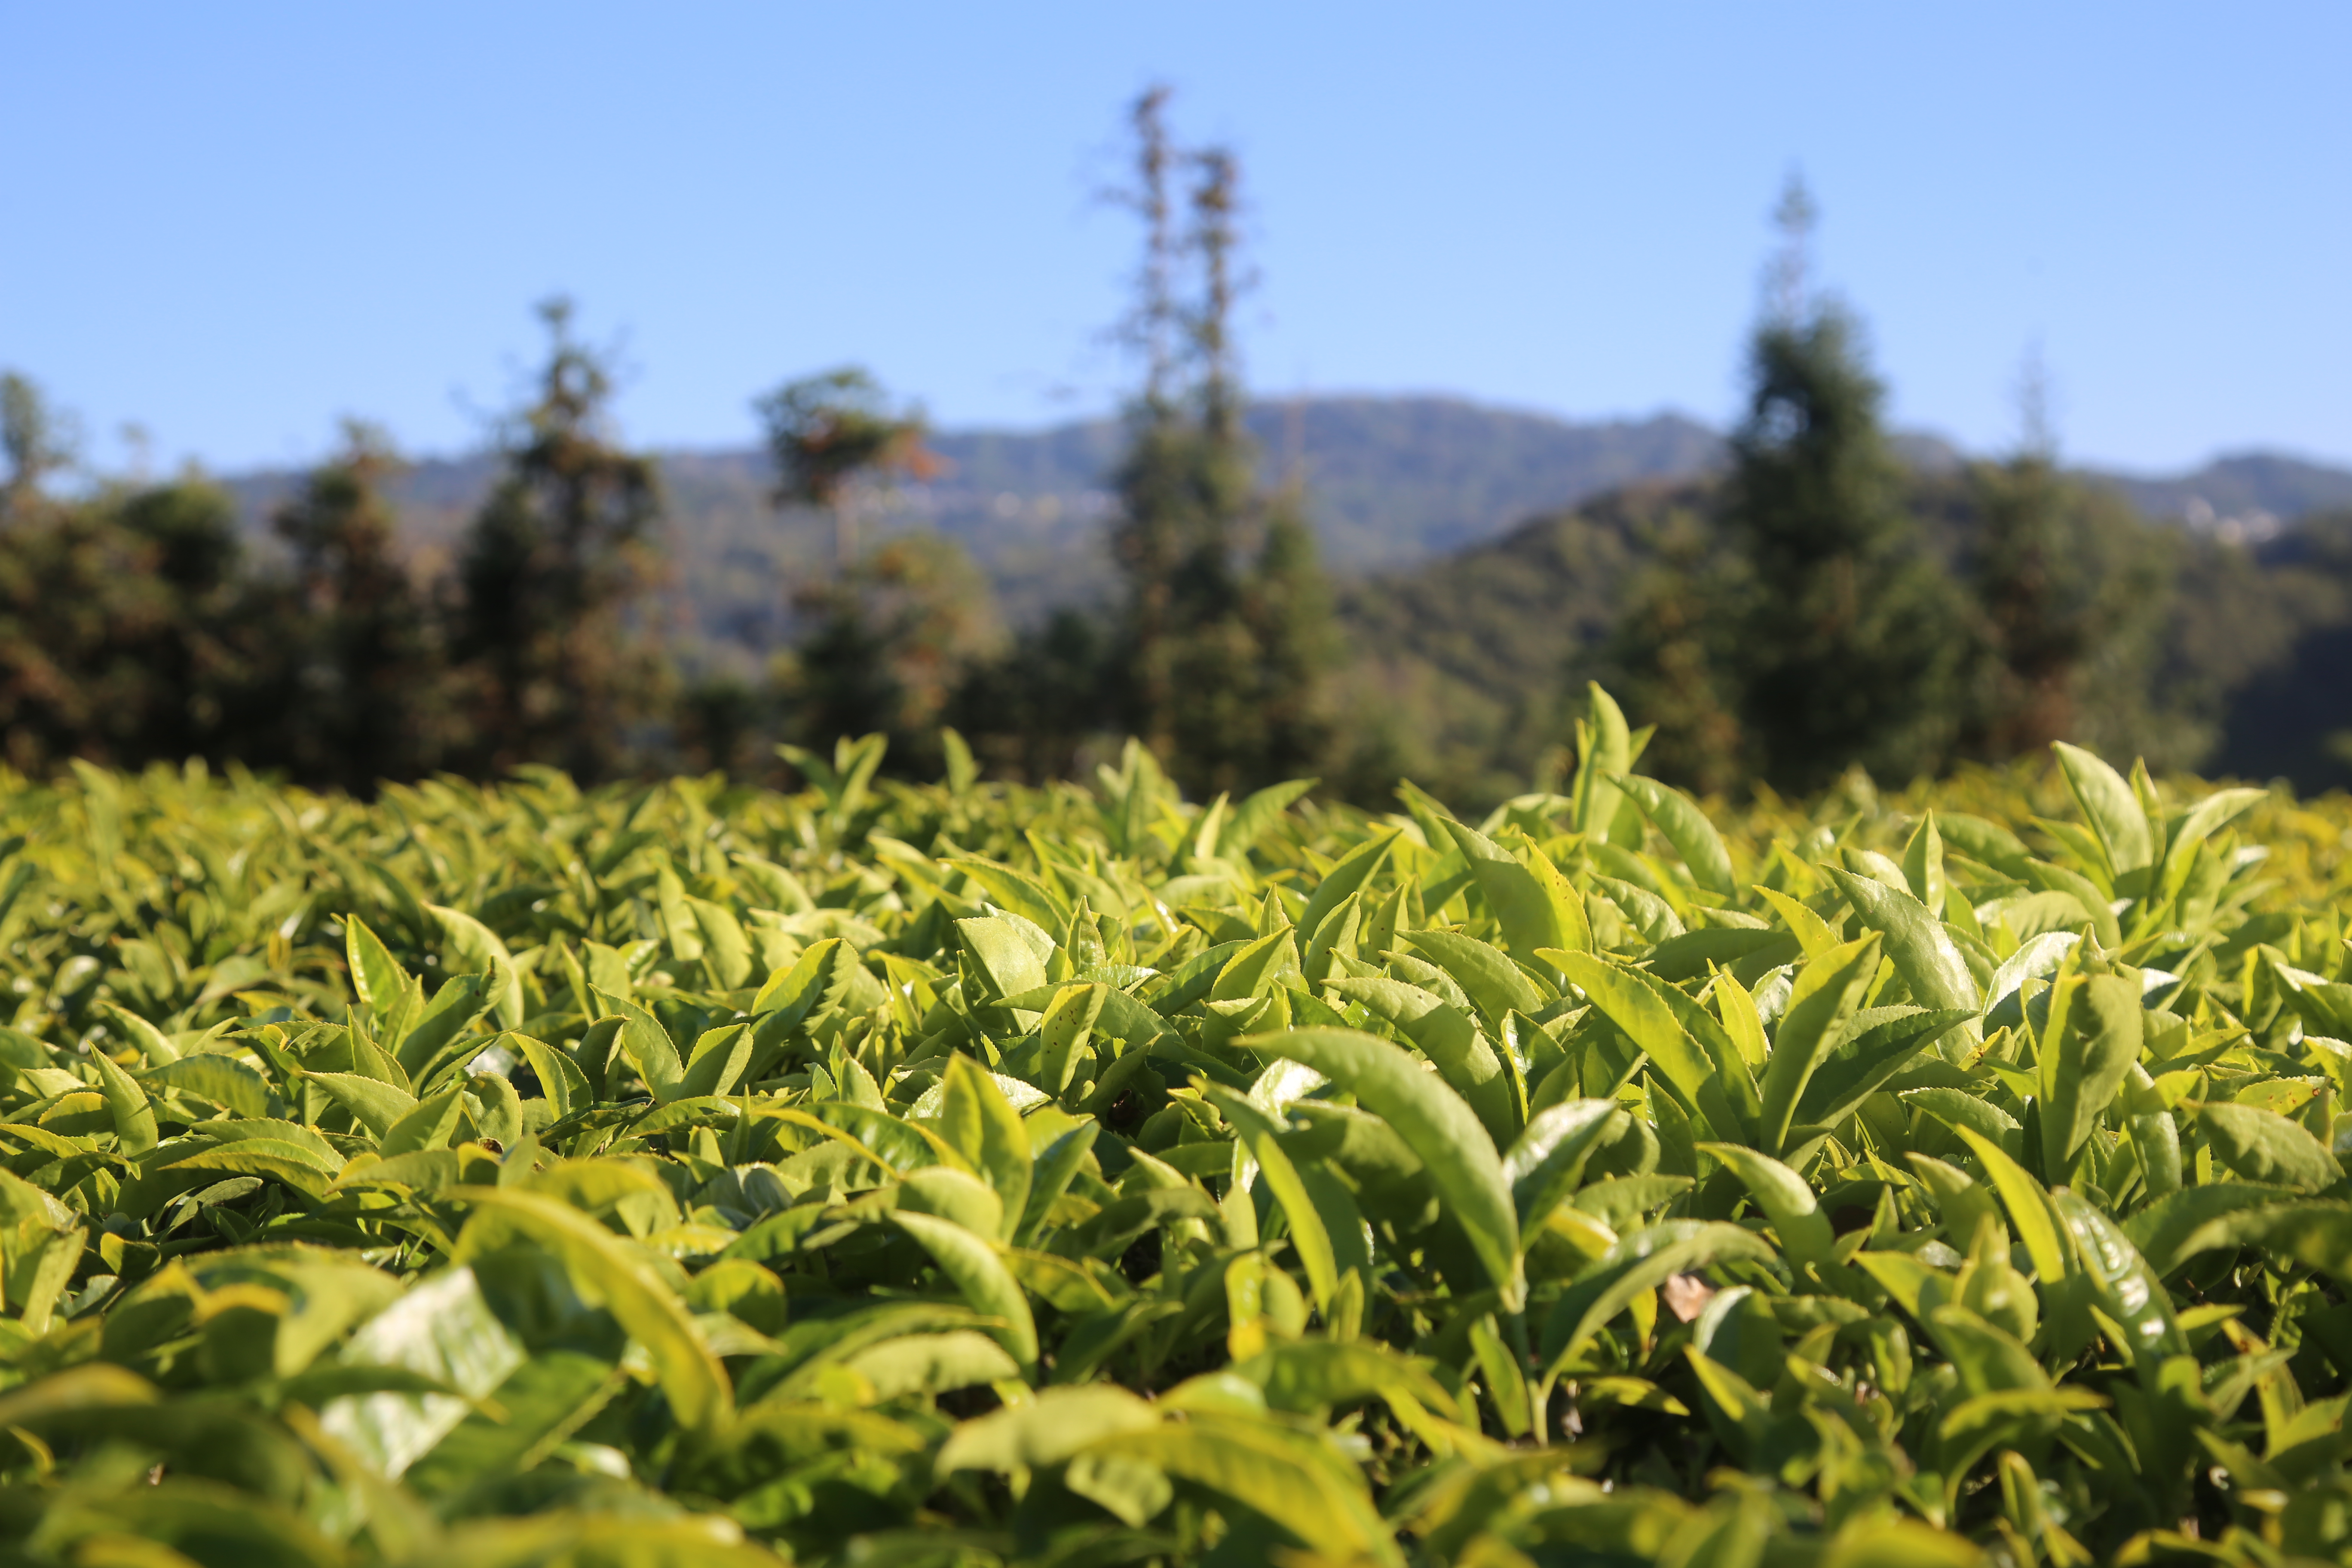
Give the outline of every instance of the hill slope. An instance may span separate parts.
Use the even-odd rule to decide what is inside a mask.
[[[2195,527],[2255,542],[2275,535],[2286,523],[2319,512],[2352,508],[2352,472],[2278,454],[2251,452],[2220,457],[2191,473],[2169,479],[2105,475],[2100,479],[2126,496],[2143,513],[2153,518],[2181,520]]]
[[[1338,600],[1348,655],[1341,675],[1341,709],[1357,732],[1366,771],[1399,770],[1449,796],[1487,803],[1523,789],[1569,732],[1565,715],[1582,667],[1590,667],[1662,533],[1697,525],[1719,500],[1719,482],[1706,475],[1686,481],[1642,483],[1529,521],[1502,536],[1432,562],[1343,584]],[[2190,528],[2180,541],[2180,589],[2168,604],[2157,695],[2164,718],[2141,737],[2152,766],[2193,766],[2248,777],[2284,776],[2305,790],[2352,786],[2352,698],[2340,676],[2352,651],[2352,511],[2280,521],[2267,543],[2218,527]],[[1966,559],[1978,515],[1971,488],[1958,473],[1914,468],[1912,506],[1926,523],[1927,547],[1957,568]],[[2170,483],[2193,498],[2203,471]]]
[[[1698,473],[1720,458],[1721,440],[1699,423],[1672,413],[1638,420],[1580,423],[1440,397],[1331,397],[1257,405],[1248,418],[1266,476],[1304,478],[1327,564],[1344,576],[1410,564],[1497,536],[1530,515],[1568,505],[1631,481]],[[1100,418],[1036,432],[947,431],[932,439],[946,468],[934,482],[903,489],[862,522],[866,529],[935,528],[959,540],[988,573],[1014,619],[1029,619],[1055,603],[1097,600],[1112,581],[1100,528],[1112,505],[1107,484],[1122,444],[1118,422]],[[678,605],[705,635],[730,640],[770,636],[779,586],[793,574],[822,567],[835,553],[831,525],[813,517],[778,517],[768,500],[771,474],[763,453],[746,449],[667,452],[660,457],[670,505]],[[415,552],[427,568],[442,556],[493,478],[489,457],[423,460],[399,479],[394,492]],[[227,480],[256,521],[292,488],[297,476],[271,471]]]

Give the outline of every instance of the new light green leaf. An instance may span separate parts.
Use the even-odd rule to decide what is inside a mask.
[[[1018,1363],[1026,1376],[1034,1376],[1038,1361],[1039,1345],[1034,1322],[1024,1292],[991,1243],[945,1218],[901,1211],[893,1212],[890,1219],[922,1246],[977,1313],[1001,1320],[1003,1326],[993,1331],[1000,1342]]]
[[[2129,1216],[2123,1226],[2126,1236],[2159,1277],[2169,1275],[2197,1254],[2215,1247],[2256,1245],[2267,1238],[2272,1214],[2285,1208],[2284,1195],[2279,1188],[2240,1183],[2219,1182],[2181,1188],[2153,1202]]]
[[[1860,921],[1885,937],[1885,954],[1918,1005],[1934,1009],[1963,1009],[1974,1014],[1981,1006],[1978,987],[1963,956],[1937,918],[1908,893],[1832,866],[1821,868],[1853,906]],[[1946,1038],[1946,1053],[1956,1058],[1982,1033],[1972,1021]]]
[[[2070,789],[2105,853],[2109,873],[2119,882],[2132,872],[2147,870],[2154,858],[2154,830],[2129,784],[2106,763],[2083,749],[2060,741],[2052,744]]]
[[[388,1158],[446,1146],[461,1112],[464,1083],[455,1083],[435,1096],[420,1101],[384,1131],[381,1138],[381,1152]]]
[[[111,1002],[100,1002],[96,1010],[140,1052],[144,1068],[150,1071],[177,1060],[181,1053],[162,1030],[143,1017]]]
[[[1343,1405],[1400,1391],[1427,1409],[1444,1409],[1452,1400],[1423,1358],[1402,1354],[1378,1342],[1341,1342],[1311,1339],[1276,1343],[1249,1360],[1234,1364],[1233,1372],[1263,1388],[1268,1406],[1302,1415],[1324,1406]]]
[[[2242,1104],[2208,1100],[2198,1111],[2198,1122],[2209,1137],[2216,1158],[2246,1180],[2284,1186],[2307,1193],[2320,1192],[2343,1180],[2344,1173],[2336,1159],[2301,1124],[2274,1112]]]
[[[431,1087],[427,1080],[466,1047],[462,1042],[468,1026],[491,1006],[493,999],[484,975],[461,973],[445,981],[393,1053],[410,1083],[418,1089]]]
[[[374,1014],[380,1032],[389,1021],[392,1011],[404,1006],[414,981],[377,934],[356,914],[344,916],[346,954],[351,983],[359,1001]]]
[[[1587,717],[1578,723],[1578,768],[1573,785],[1575,830],[1607,841],[1625,800],[1612,781],[1627,773],[1633,763],[1629,729],[1620,706],[1597,682],[1587,682]]]
[[[658,1105],[677,1098],[683,1088],[685,1073],[676,1044],[652,1012],[633,998],[617,996],[598,989],[592,994],[609,1015],[622,1018],[619,1044],[647,1086]]]
[[[848,945],[843,938],[828,937],[809,944],[791,965],[772,974],[755,995],[749,1011],[756,1016],[782,1013],[784,1028],[796,1026],[822,1002],[832,969]]]
[[[2041,1062],[2045,1170],[2065,1171],[2116,1097],[2143,1045],[2141,987],[2134,981],[2105,974],[2085,977],[2066,1013],[2060,1038],[2044,1041]]]
[[[1312,789],[1318,781],[1310,778],[1287,780],[1261,788],[1244,798],[1225,819],[1211,852],[1219,857],[1233,858],[1245,855],[1283,816],[1289,805]]]
[[[92,1050],[87,1058],[100,1075],[100,1089],[114,1121],[119,1148],[129,1153],[138,1153],[157,1146],[158,1131],[152,1106],[138,1083],[101,1051]]]
[[[524,1018],[524,997],[520,980],[511,955],[500,939],[478,920],[454,909],[428,904],[426,908],[442,925],[447,973],[489,974],[488,1009],[500,1029],[519,1029]]]
[[[1817,1069],[1796,1110],[1795,1121],[1800,1124],[1834,1126],[1854,1112],[1870,1095],[1904,1070],[1939,1037],[1969,1016],[1959,1010],[1935,1011],[1905,1007],[1869,1010],[1856,1016],[1847,1026],[1847,1043]]]
[[[1044,962],[1013,921],[996,916],[957,921],[959,936],[998,998],[1017,995],[1045,986],[1049,982]]]
[[[1621,773],[1608,781],[1633,801],[1674,848],[1700,889],[1725,898],[1732,897],[1737,888],[1728,850],[1720,834],[1696,803],[1677,790],[1646,777]]]
[[[1401,1565],[1403,1559],[1360,1475],[1338,1463],[1318,1439],[1265,1419],[1202,1412],[1183,1422],[1120,1433],[1100,1440],[1087,1451],[1144,1459],[1168,1473],[1237,1501],[1276,1523],[1303,1544],[1344,1560]]]
[[[1668,1080],[1692,1103],[1698,1103],[1713,1083],[1716,1067],[1686,1032],[1671,1005],[1631,972],[1594,954],[1553,951],[1541,954],[1590,998],[1594,1005],[1664,1072]]]
[[[1816,1072],[1843,1042],[1847,1028],[1879,964],[1881,937],[1875,932],[1810,959],[1799,972],[1774,1037],[1759,1089],[1759,1146],[1775,1155],[1783,1149],[1797,1109]]]
[[[1239,1044],[1262,1055],[1303,1062],[1356,1096],[1360,1104],[1386,1122],[1423,1163],[1496,1286],[1505,1310],[1518,1310],[1524,1302],[1526,1284],[1520,1260],[1516,1211],[1492,1139],[1464,1100],[1437,1078],[1421,1069],[1403,1049],[1370,1036],[1336,1028],[1313,1028],[1244,1037]]]
[[[1990,1176],[2045,1290],[2055,1289],[2070,1275],[2069,1253],[2062,1239],[2063,1226],[2047,1191],[1992,1141],[1969,1127],[1961,1126],[1955,1129]]]
[[[305,1074],[304,1082],[317,1086],[341,1105],[370,1134],[380,1141],[386,1137],[394,1126],[417,1108],[416,1098],[387,1083],[352,1074],[316,1072]]]
[[[682,1100],[731,1093],[751,1061],[755,1048],[755,1037],[750,1025],[732,1024],[709,1030],[697,1040],[677,1089],[677,1098]]]
[[[1696,1147],[1729,1166],[1769,1219],[1786,1254],[1796,1262],[1811,1265],[1827,1278],[1838,1269],[1834,1233],[1811,1186],[1790,1167],[1756,1151],[1729,1143],[1702,1142]]]
[[[242,1118],[265,1115],[270,1090],[265,1079],[243,1063],[218,1054],[204,1054],[172,1061],[139,1075],[141,1082],[170,1091],[186,1092],[218,1103]]]
[[[1579,933],[1563,919],[1544,879],[1490,839],[1457,821],[1445,817],[1440,823],[1463,857],[1500,926],[1504,942],[1513,953],[1531,958],[1540,948],[1571,946]]]
[[[1433,1064],[1449,1085],[1464,1097],[1493,1139],[1501,1142],[1514,1135],[1516,1117],[1507,1078],[1500,1057],[1468,1016],[1433,994],[1402,981],[1367,977],[1332,982],[1328,989],[1395,1025]]]
[[[1666,1220],[1625,1237],[1559,1296],[1547,1317],[1539,1350],[1548,1378],[1555,1377],[1592,1336],[1640,1296],[1675,1276],[1720,1260],[1743,1258],[1763,1263],[1775,1259],[1774,1249],[1761,1238],[1738,1226],[1716,1221]]]
[[[2178,895],[2187,881],[2200,845],[2267,796],[2268,791],[2250,787],[2219,790],[2198,803],[2172,829],[2158,881],[2162,897],[2169,899]]]
[[[1580,1099],[1550,1106],[1537,1114],[1503,1158],[1502,1173],[1512,1190],[1523,1246],[1530,1242],[1538,1227],[1574,1190],[1590,1154],[1617,1139],[1632,1119],[1612,1100]]]
[[[997,1085],[993,1076],[960,1052],[949,1060],[938,1126],[940,1134],[995,1192],[1002,1202],[1004,1219],[1000,1239],[1010,1241],[1025,1212],[1032,1186],[1034,1165],[1028,1130]]]
[[[721,905],[689,895],[685,901],[703,942],[702,963],[719,987],[731,992],[746,985],[752,973],[753,958],[749,939],[731,910]]]
[[[1005,1407],[959,1425],[940,1449],[935,1468],[943,1475],[961,1469],[989,1469],[1007,1474],[1017,1469],[1039,1470],[1064,1463],[1081,1451],[1119,1434],[1154,1429],[1161,1419],[1150,1404],[1114,1384],[1097,1384],[1045,1388],[1026,1403]]]
[[[1297,924],[1298,931],[1311,936],[1318,930],[1324,920],[1348,898],[1367,888],[1398,841],[1400,834],[1392,830],[1380,833],[1351,848],[1325,875],[1309,899]]]
[[[877,1398],[887,1400],[912,1394],[931,1394],[1017,1378],[1021,1369],[993,1339],[972,1330],[952,1330],[939,1333],[909,1335],[883,1342],[850,1355],[843,1363],[872,1383]]]
[[[724,1425],[733,1412],[733,1394],[725,1370],[706,1347],[685,1304],[608,1229],[577,1209],[540,1194],[519,1189],[469,1186],[448,1189],[443,1198],[478,1211],[460,1239],[460,1261],[467,1260],[487,1237],[477,1227],[492,1218],[561,1257],[580,1289],[603,1304],[649,1355],[661,1389],[680,1422],[692,1430],[711,1431]]]
[[[1944,1087],[1906,1091],[1900,1098],[1958,1131],[1974,1132],[1998,1144],[2012,1155],[2023,1155],[2022,1125],[1993,1102],[1968,1090]]]
[[[2338,1280],[2352,1279],[2352,1203],[2330,1200],[2285,1205],[2265,1212],[2257,1239],[2280,1256],[2331,1275]]]
[[[466,1418],[468,1400],[488,1397],[527,1357],[522,1344],[493,1313],[471,1268],[460,1267],[436,1271],[361,1326],[340,1354],[342,1365],[404,1369],[455,1391],[450,1395],[383,1393],[338,1398],[321,1408],[320,1426],[383,1476],[397,1479]]]
[[[980,883],[993,904],[1050,931],[1063,928],[1070,912],[1066,899],[1040,878],[1011,867],[975,858],[952,858],[947,863]]]
[[[1291,1245],[1308,1278],[1310,1292],[1318,1309],[1328,1309],[1339,1281],[1332,1240],[1312,1199],[1280,1140],[1285,1130],[1245,1096],[1216,1085],[1205,1085],[1202,1092],[1228,1119],[1280,1205],[1288,1223]]]
[[[2109,1217],[2071,1190],[2051,1194],[2101,1310],[2126,1331],[2126,1343],[2121,1348],[2138,1363],[2150,1366],[2168,1356],[2189,1354],[2189,1346],[2176,1320],[2172,1303],[2156,1273],[2120,1227]]]

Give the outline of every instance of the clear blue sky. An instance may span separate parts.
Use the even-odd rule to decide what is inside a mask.
[[[747,440],[750,396],[793,373],[861,360],[948,425],[1034,425],[1111,405],[1126,373],[1102,342],[1133,247],[1129,222],[1090,197],[1118,172],[1120,107],[1155,77],[1174,84],[1181,132],[1231,141],[1244,158],[1260,288],[1247,308],[1248,367],[1261,391],[1438,390],[1581,416],[1679,408],[1719,423],[1732,416],[1777,186],[1801,163],[1822,208],[1819,270],[1866,316],[1898,418],[1988,448],[2013,437],[2019,363],[2038,339],[2070,456],[2157,469],[2254,445],[2352,461],[2352,5],[1295,5],[522,4],[0,4],[0,135],[11,150],[0,238],[0,364],[28,372],[84,418],[95,458],[119,462],[122,421],[152,430],[156,458],[227,468],[313,457],[346,412],[382,419],[411,451],[450,451],[473,442],[538,348],[531,301],[567,289],[590,336],[625,347],[627,433],[666,446]]]

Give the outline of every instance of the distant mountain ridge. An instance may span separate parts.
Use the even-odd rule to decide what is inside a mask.
[[[2220,456],[2191,473],[2170,479],[2100,474],[2094,477],[2126,495],[2144,514],[2154,518],[2182,521],[2192,527],[2257,543],[2305,516],[2352,508],[2352,472],[2284,455],[2256,451]]]
[[[1408,570],[1499,540],[1528,520],[1558,513],[1628,485],[1693,479],[1720,468],[1727,454],[1722,435],[1678,412],[1588,423],[1446,396],[1309,396],[1255,405],[1246,417],[1265,482],[1301,481],[1327,566],[1344,578],[1365,578]],[[1113,507],[1108,487],[1122,439],[1118,420],[1100,417],[1035,431],[940,431],[931,443],[947,466],[934,481],[900,489],[858,524],[866,534],[931,527],[960,540],[995,584],[1007,616],[1030,621],[1057,603],[1101,602],[1116,581],[1101,527]],[[783,638],[789,584],[832,563],[832,526],[810,514],[779,516],[770,503],[771,469],[759,449],[674,450],[659,455],[670,508],[671,621],[690,640],[761,651]],[[2306,513],[2352,505],[2352,472],[2281,456],[2251,453],[2230,456],[2173,479],[2098,474],[2149,514],[2256,540]],[[411,549],[427,567],[445,554],[494,478],[493,458],[420,460],[394,487]],[[299,479],[283,471],[236,475],[226,481],[256,527]],[[1940,437],[1900,435],[1897,452],[1920,470],[1949,468],[1964,456]]]

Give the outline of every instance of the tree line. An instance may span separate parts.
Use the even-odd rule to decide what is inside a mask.
[[[933,471],[921,416],[855,368],[795,380],[759,400],[780,508],[830,514],[835,558],[791,586],[793,644],[758,678],[685,674],[667,653],[651,592],[663,574],[659,468],[616,432],[611,369],[559,300],[541,307],[548,345],[527,395],[496,428],[499,475],[440,574],[422,578],[404,553],[386,486],[400,462],[381,433],[359,424],[270,518],[278,556],[248,549],[230,497],[199,476],[59,486],[71,450],[36,388],[15,374],[0,382],[0,725],[10,766],[37,773],[76,758],[121,766],[199,756],[353,792],[445,771],[482,777],[540,764],[591,779],[687,767],[761,773],[779,744],[824,747],[840,734],[886,733],[895,766],[936,770],[948,729],[1003,775],[1066,777],[1128,733],[1143,739],[1187,789],[1205,794],[1317,773],[1345,793],[1384,797],[1397,773],[1391,704],[1332,679],[1346,657],[1297,478],[1267,484],[1247,436],[1234,309],[1244,289],[1241,167],[1230,149],[1181,142],[1157,88],[1131,106],[1132,171],[1120,194],[1143,238],[1121,336],[1137,363],[1108,536],[1123,589],[1112,605],[1069,606],[1011,636],[997,628],[977,569],[943,536],[856,537],[862,500]],[[1959,548],[1939,550],[1889,441],[1856,317],[1806,278],[1811,205],[1792,185],[1767,301],[1748,342],[1748,399],[1726,475],[1639,542],[1643,562],[1606,637],[1555,673],[1563,690],[1598,677],[1653,725],[1643,771],[1712,792],[1754,781],[1810,791],[1857,764],[1887,780],[2035,752],[2060,735],[2131,745],[2173,721],[2158,679],[2172,567],[2163,535],[2064,474],[2045,438],[1972,470]]]
[[[1664,535],[1593,664],[1657,730],[1644,769],[1712,793],[1757,778],[1786,792],[1813,792],[1853,766],[1894,783],[1940,772],[1955,763],[2040,754],[2053,740],[2093,738],[2116,750],[2195,761],[2167,731],[2187,721],[2182,688],[2161,681],[2174,554],[2168,534],[2061,469],[2033,384],[2024,389],[2025,432],[2009,458],[1972,464],[1948,498],[1962,514],[1942,550],[1883,426],[1884,387],[1868,367],[1860,322],[1843,301],[1809,287],[1810,196],[1792,180],[1778,212],[1783,236],[1764,310],[1748,343],[1747,409],[1731,439],[1732,462],[1695,526]]]
[[[380,432],[358,424],[269,520],[282,561],[249,550],[230,496],[199,475],[59,489],[71,452],[37,389],[17,374],[5,378],[5,489],[0,489],[0,721],[10,766],[37,773],[74,758],[126,767],[196,756],[356,792],[445,771],[482,777],[537,764],[591,779],[685,766],[760,767],[763,742],[827,743],[842,733],[885,732],[901,767],[935,766],[941,726],[957,725],[987,762],[1023,777],[1066,774],[1099,736],[1139,733],[1195,789],[1234,788],[1312,768],[1327,740],[1316,692],[1330,646],[1327,600],[1297,489],[1261,490],[1245,434],[1233,319],[1240,290],[1240,166],[1229,149],[1179,144],[1158,89],[1133,106],[1134,178],[1120,195],[1142,220],[1145,253],[1125,334],[1140,361],[1112,536],[1127,592],[1111,612],[1073,607],[1006,644],[983,638],[985,584],[950,541],[901,535],[859,548],[854,524],[864,492],[930,471],[921,419],[854,367],[793,381],[759,401],[782,509],[814,508],[835,519],[835,563],[792,586],[795,644],[763,681],[687,677],[666,658],[648,591],[661,579],[658,466],[617,436],[610,366],[574,330],[568,302],[542,305],[548,346],[527,398],[498,426],[499,476],[440,577],[421,581],[404,557],[386,485],[400,462]]]

